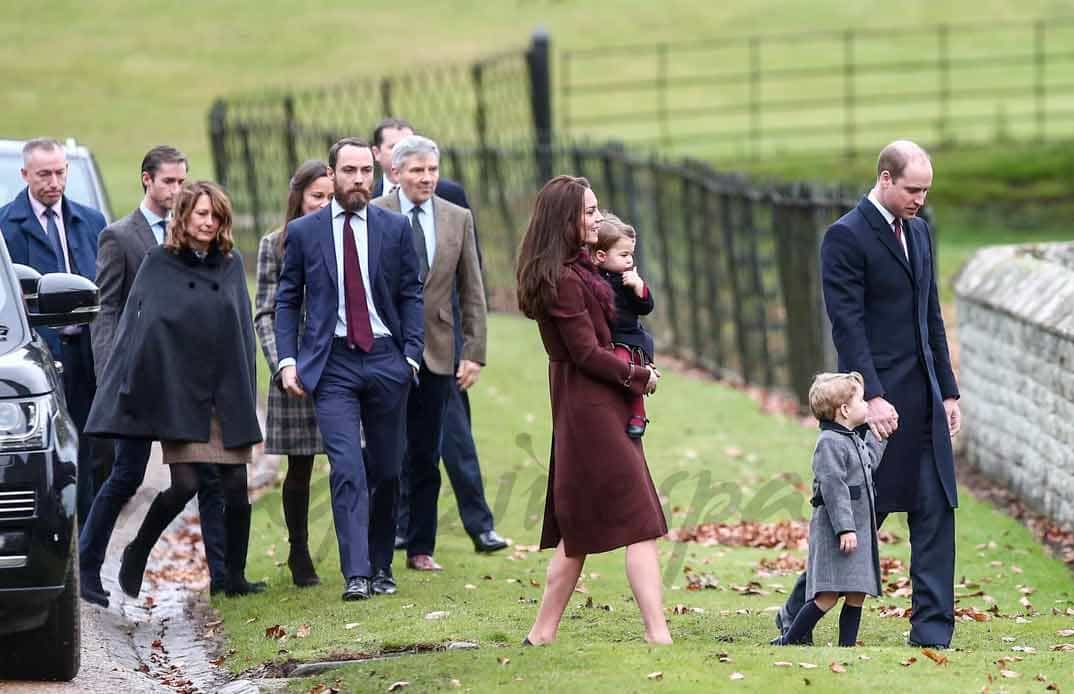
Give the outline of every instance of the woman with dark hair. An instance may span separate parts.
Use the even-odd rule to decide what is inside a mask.
[[[263,440],[257,418],[254,332],[242,258],[233,248],[231,203],[221,188],[212,182],[200,181],[187,184],[178,194],[164,245],[149,250],[136,276],[114,340],[126,348],[115,353],[106,366],[89,417],[87,432],[97,436],[160,440],[165,464],[169,465],[172,486],[156,495],[133,541],[124,550],[118,579],[123,592],[137,598],[149,553],[162,533],[199,489],[199,465],[216,465],[225,498],[227,595],[243,595],[264,590],[264,583],[249,583],[244,576],[252,511],[248,499],[246,465],[251,461],[253,445]]]
[[[282,489],[283,511],[290,547],[287,563],[295,585],[302,587],[320,584],[309,550],[308,535],[308,518],[311,477],[315,455],[324,453],[312,400],[289,395],[279,387],[271,387],[268,396],[265,453],[287,456],[287,470]],[[287,224],[297,218],[321,209],[332,200],[333,184],[327,173],[327,165],[321,160],[309,160],[299,166],[289,184],[284,226],[265,235],[260,242],[257,267],[256,307],[254,322],[260,344],[271,374],[277,373],[278,367],[275,332],[275,303],[287,233]]]
[[[626,573],[643,619],[646,642],[671,644],[662,605],[660,568],[655,540],[667,533],[667,524],[644,457],[641,440],[629,438],[622,424],[630,415],[625,393],[653,393],[660,375],[656,368],[625,363],[613,353],[610,324],[614,316],[613,295],[590,259],[586,247],[597,241],[597,226],[601,219],[595,195],[584,178],[558,176],[547,183],[537,197],[534,212],[520,249],[517,268],[518,301],[523,314],[536,321],[548,356],[553,442],[540,548],[555,548],[537,617],[523,644],[536,645],[553,642],[564,610],[575,588],[587,555],[626,546]]]

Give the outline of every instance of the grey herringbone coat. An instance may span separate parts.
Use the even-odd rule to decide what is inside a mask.
[[[826,421],[821,423],[821,430],[813,456],[814,491],[814,510],[810,526],[806,595],[810,600],[819,592],[863,592],[873,597],[881,594],[881,586],[875,507],[875,493],[872,474],[880,462],[886,443],[878,440],[870,431],[864,440],[854,432],[836,423]],[[839,535],[847,530],[857,533],[858,547],[847,555],[839,550]]]
[[[312,398],[309,393],[306,398],[298,398],[284,393],[274,381],[269,390],[266,420],[265,453],[287,455],[311,455],[323,453],[323,443],[317,424]],[[260,242],[257,266],[257,281],[254,322],[256,332],[271,374],[275,376],[278,366],[275,332],[275,303],[282,261],[279,240],[282,228],[264,236]]]

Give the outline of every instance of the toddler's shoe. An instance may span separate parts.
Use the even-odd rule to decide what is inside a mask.
[[[649,420],[646,418],[638,416],[632,416],[629,421],[626,430],[626,432],[630,438],[641,438],[645,435],[646,426]]]

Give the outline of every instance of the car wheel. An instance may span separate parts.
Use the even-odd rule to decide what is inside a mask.
[[[14,635],[11,639],[13,647],[2,670],[4,678],[13,679],[70,681],[78,674],[80,666],[80,613],[77,545],[72,537],[72,549],[63,591],[50,608],[47,620],[42,626],[34,630]]]

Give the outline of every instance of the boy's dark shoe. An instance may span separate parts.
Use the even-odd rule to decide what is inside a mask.
[[[381,569],[376,572],[371,581],[371,588],[373,593],[377,595],[394,595],[397,591],[397,586],[390,568],[388,569]]]
[[[350,601],[365,600],[372,597],[370,579],[366,577],[351,577],[346,580],[345,590],[341,598],[345,601]]]
[[[644,436],[648,420],[645,418],[637,416],[632,416],[629,421],[626,432],[630,438],[641,438]]]

